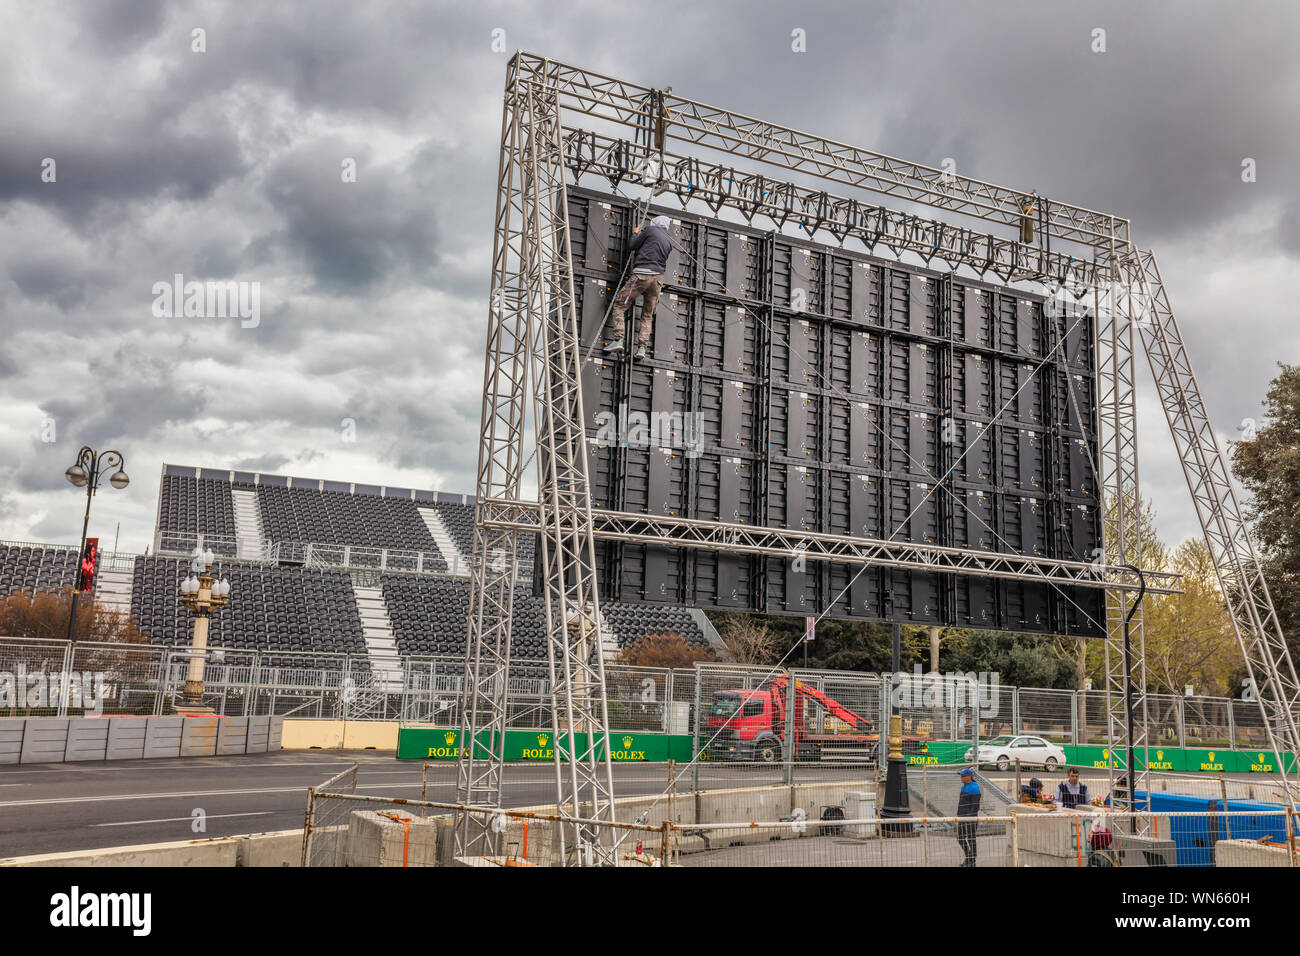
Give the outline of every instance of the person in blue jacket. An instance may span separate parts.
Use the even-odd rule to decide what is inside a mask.
[[[976,867],[977,847],[976,835],[978,826],[977,820],[982,796],[980,788],[974,777],[973,768],[965,767],[960,772],[962,784],[959,794],[957,809],[957,817],[962,818],[967,817],[972,818],[969,822],[962,820],[957,823],[959,844],[964,852],[965,858],[962,867]]]

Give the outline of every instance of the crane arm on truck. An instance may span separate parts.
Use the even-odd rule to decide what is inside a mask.
[[[852,711],[843,705],[812,687],[796,680],[795,685],[796,693],[816,702],[837,719],[857,730],[870,730],[873,726],[871,721]],[[783,705],[788,678],[779,678],[773,681],[773,689],[779,694]],[[782,707],[782,716],[784,716],[784,705]]]

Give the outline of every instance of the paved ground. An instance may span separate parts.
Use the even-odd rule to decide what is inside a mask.
[[[357,762],[360,767],[358,792],[418,798],[421,791],[421,763],[395,760],[391,754],[372,751],[283,751],[266,755],[15,766],[0,767],[0,858],[37,853],[178,840],[301,827],[306,805],[306,790]],[[544,804],[554,796],[554,769],[546,764],[508,767],[504,792],[506,805],[521,806]],[[699,767],[699,786],[706,789],[781,783],[782,769],[710,764]],[[663,792],[669,783],[667,765],[614,764],[615,792],[627,796]],[[428,800],[455,803],[456,767],[449,762],[434,764]],[[861,768],[819,765],[796,768],[796,780],[862,779]],[[206,814],[206,832],[196,833],[192,828],[196,809]],[[693,788],[693,772],[689,770],[678,786],[683,792]],[[1054,789],[1058,775],[1035,773]]]
[[[306,805],[306,790],[357,762],[360,767],[358,793],[420,798],[422,764],[371,751],[283,751],[265,755],[6,766],[0,768],[0,858],[38,853],[179,840],[302,827]],[[538,805],[554,799],[555,777],[551,765],[508,767],[503,795],[508,806]],[[660,793],[669,785],[667,765],[615,765],[615,793],[629,795]],[[781,769],[715,766],[700,767],[700,786],[710,788],[781,783]],[[455,803],[456,766],[448,762],[434,765],[427,800]],[[859,776],[863,771],[843,768],[800,768],[799,776]],[[196,809],[206,814],[206,832],[196,833],[192,828]],[[689,791],[693,783],[689,771],[678,787]]]
[[[782,840],[680,855],[680,864],[685,867],[754,866],[769,867],[833,867],[958,866],[964,860],[964,853],[952,832],[928,832],[916,837],[900,839],[856,839],[832,836]],[[976,866],[1009,866],[1008,840],[1005,834],[979,836]]]

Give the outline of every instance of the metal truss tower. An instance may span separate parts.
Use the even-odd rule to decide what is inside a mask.
[[[1125,673],[1122,633],[1138,581],[1127,565],[1141,567],[1135,366],[1139,346],[1146,352],[1260,705],[1270,746],[1277,753],[1300,753],[1295,714],[1300,689],[1217,438],[1213,433],[1153,256],[1134,247],[1126,219],[902,160],[519,51],[507,66],[487,345],[458,786],[463,803],[500,808],[517,547],[522,534],[537,534],[545,582],[558,812],[592,821],[563,828],[568,862],[610,862],[601,823],[614,818],[594,554],[594,538],[783,556],[800,546],[810,558],[1106,589],[1107,716],[1112,744],[1124,739],[1143,757],[1127,785],[1142,789],[1146,764],[1145,654],[1140,608],[1131,620],[1132,670]],[[985,276],[1093,297],[1098,365],[1099,483],[1102,491],[1104,560],[1086,563],[807,533],[671,517],[601,511],[593,518],[588,483],[565,177],[600,176],[617,190],[627,185],[770,221],[775,229],[796,225],[808,239],[819,233]],[[498,851],[494,828],[465,815],[456,830],[459,854]],[[522,495],[526,403],[532,394],[539,488],[535,502]],[[1145,573],[1148,594],[1177,591],[1177,576]],[[1124,690],[1130,678],[1134,686],[1131,742]],[[901,208],[887,208],[866,196],[888,197]]]
[[[553,757],[557,789],[557,812],[576,821],[560,828],[564,859],[589,865],[605,858],[610,841],[598,824],[615,819],[591,512],[579,374],[580,359],[569,247],[559,98],[553,70],[545,61],[525,68],[518,55],[509,63],[504,107],[481,428],[465,681],[462,696],[458,794],[463,804],[500,808],[507,718],[512,619],[519,532],[484,522],[485,503],[499,497],[518,498],[523,477],[525,401],[532,394],[538,467],[539,559],[545,574]],[[490,817],[463,814],[457,828],[457,854],[495,854],[501,849]]]

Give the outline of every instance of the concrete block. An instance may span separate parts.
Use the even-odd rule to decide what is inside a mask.
[[[270,718],[266,716],[248,718],[249,722],[246,743],[245,753],[263,753],[267,751],[270,723]]]
[[[146,723],[144,754],[145,758],[179,757],[181,750],[181,741],[184,721],[183,717],[160,716],[147,718]]]
[[[781,785],[776,786],[704,791],[697,793],[696,821],[700,824],[721,823],[775,822],[792,811],[791,787]],[[712,846],[757,843],[798,835],[795,830],[751,828],[741,826],[724,830],[705,831],[706,840]]]
[[[219,718],[217,733],[216,754],[223,755],[244,754],[246,750],[246,745],[249,722],[249,718],[223,716]]]
[[[273,721],[279,719],[281,728],[280,732],[283,749],[297,750],[304,749],[338,749],[343,747],[345,722],[334,720],[322,720],[272,718]],[[268,737],[268,750],[281,749],[273,745],[273,728]]]
[[[138,759],[144,757],[146,734],[149,718],[110,718],[105,759],[111,760],[122,759]]]
[[[1284,846],[1274,846],[1258,843],[1252,840],[1234,840],[1218,840],[1215,845],[1214,862],[1216,867],[1290,867],[1292,864],[1290,850]]]
[[[394,721],[349,721],[344,724],[342,745],[343,749],[370,749],[390,751],[396,751],[398,735],[399,723]]]
[[[804,784],[796,784],[791,788],[792,812],[797,808],[801,808],[810,824],[808,832],[815,835],[821,832],[820,825],[813,827],[814,821],[821,821],[823,812],[826,807],[838,807],[844,810],[847,817],[847,794],[851,792],[874,791],[875,781],[862,779],[854,781],[840,781],[832,783]]]
[[[239,837],[236,866],[244,867],[301,867],[303,834],[301,829],[253,834]]]
[[[558,822],[545,820],[521,820],[515,819],[508,822],[500,843],[501,855],[505,857],[514,857],[533,866],[563,866],[560,853],[559,826]]]
[[[106,759],[107,745],[110,721],[102,718],[70,718],[64,756],[65,761],[84,761],[88,760],[99,761]]]
[[[9,718],[0,718],[0,765],[19,763],[21,757],[25,723],[25,719]]]
[[[282,736],[285,719],[282,717],[272,716],[269,723],[267,751],[274,751],[282,749]]]
[[[616,802],[616,813],[620,823],[637,823],[659,828],[666,819],[679,826],[688,826],[696,823],[696,798],[694,793],[678,793],[671,801],[665,796],[617,797]]]
[[[183,718],[180,752],[180,756],[211,756],[216,754],[217,733],[220,717],[187,717]]]
[[[350,813],[346,853],[347,865],[396,867],[413,866],[435,866],[437,859],[437,827],[431,819],[418,817],[408,812],[394,808],[355,810]]]
[[[24,733],[20,761],[25,764],[30,763],[63,762],[66,749],[69,719],[65,718],[27,718],[24,723]]]

